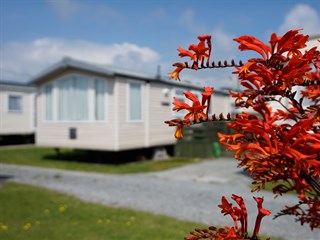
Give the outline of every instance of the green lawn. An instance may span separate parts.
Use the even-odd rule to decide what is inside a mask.
[[[201,224],[183,221],[179,221],[172,218],[121,208],[116,208],[106,207],[98,204],[86,203],[69,196],[40,188],[26,185],[7,183],[0,191],[0,239],[13,240],[62,240],[99,240],[118,240],[123,239],[138,240],[149,239],[158,240],[183,239],[189,231],[193,230],[195,226],[199,226]]]
[[[282,181],[280,181],[276,183],[267,182],[265,185],[265,188],[260,190],[262,191],[266,191],[273,192],[273,188],[280,184],[284,185],[284,186],[289,188],[290,187],[289,183]],[[285,194],[289,194],[293,195],[298,196],[296,192],[296,191],[293,190],[288,192]],[[304,193],[308,196],[316,195],[316,191],[315,193],[314,189],[312,193]],[[253,186],[255,185],[251,184],[250,188],[255,187]]]
[[[116,163],[110,159],[103,159],[103,157],[108,157],[108,155],[104,155],[100,156],[100,160],[105,160],[114,163],[96,163],[90,162],[93,152],[77,151],[66,149],[60,149],[60,155],[57,155],[53,148],[33,147],[29,147],[25,148],[5,149],[7,148],[0,149],[0,163],[34,166],[72,170],[86,171],[106,173],[124,174],[127,173],[138,173],[160,171],[193,163],[200,162],[196,159],[172,158],[168,160],[156,161],[145,161],[129,162],[131,159],[122,159],[118,162],[128,162],[120,164]],[[127,155],[125,158],[129,158]]]
[[[173,240],[184,239],[185,236],[196,227],[205,227],[204,225],[197,223],[185,221],[179,221],[169,217],[142,212],[124,208],[113,208],[91,203],[87,203],[70,196],[41,188],[27,185],[11,183],[6,183],[0,190],[0,239],[13,240],[76,240],[118,240],[122,239],[131,240],[142,240],[146,239],[161,240]],[[275,240],[281,238],[271,238]]]

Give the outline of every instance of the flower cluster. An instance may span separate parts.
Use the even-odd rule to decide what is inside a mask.
[[[181,57],[188,57],[193,61],[192,68],[193,69],[197,70],[199,68],[199,64],[204,64],[205,59],[207,59],[207,63],[209,63],[210,59],[211,49],[211,36],[209,35],[203,35],[198,37],[200,43],[196,44],[192,44],[189,46],[189,50],[186,50],[180,47],[178,49],[180,58]],[[173,78],[177,80],[181,80],[179,75],[182,70],[189,67],[187,62],[184,63],[176,63],[172,64],[177,68],[172,72],[170,74],[171,78]]]
[[[174,102],[172,104],[176,106],[172,109],[176,111],[185,110],[189,112],[184,116],[184,121],[179,119],[175,119],[165,122],[171,125],[176,125],[177,127],[175,135],[176,138],[183,138],[182,130],[184,125],[188,125],[189,126],[194,123],[199,123],[208,119],[208,112],[210,104],[211,96],[213,92],[213,88],[209,87],[204,87],[204,90],[202,94],[202,99],[200,103],[200,101],[193,93],[189,92],[184,92],[185,97],[190,100],[192,101],[192,106],[186,103],[179,100],[178,98],[174,97]],[[204,112],[205,108],[207,110]]]
[[[261,225],[262,218],[271,214],[269,210],[262,208],[263,198],[258,197],[253,199],[257,202],[258,214],[256,218],[254,230],[252,236],[249,236],[248,229],[248,221],[247,210],[243,198],[234,194],[233,193],[232,198],[239,206],[234,206],[227,200],[225,196],[222,197],[221,204],[217,206],[222,209],[221,212],[225,215],[230,215],[235,225],[232,227],[227,226],[223,228],[219,228],[212,226],[207,229],[202,229],[196,228],[194,232],[189,233],[185,240],[190,240],[213,239],[226,240],[233,239],[237,240],[246,239],[258,239],[259,230]]]
[[[291,30],[281,37],[272,34],[269,46],[254,38],[246,36],[235,39],[240,45],[239,50],[254,50],[260,54],[261,58],[251,59],[234,73],[238,75],[241,84],[245,90],[240,93],[232,93],[236,100],[236,106],[251,108],[255,114],[242,113],[238,115],[234,122],[228,124],[236,133],[228,135],[219,133],[220,142],[235,152],[235,158],[240,161],[240,165],[245,167],[253,177],[256,190],[263,189],[266,182],[280,183],[273,188],[274,193],[279,194],[294,190],[305,205],[306,209],[299,219],[302,224],[306,222],[305,218],[314,220],[308,221],[311,228],[319,227],[320,209],[319,192],[320,176],[320,109],[319,104],[320,96],[319,88],[320,56],[316,46],[303,53],[301,49],[305,47],[308,36],[300,34],[298,30]],[[276,102],[282,105],[283,109],[274,109],[270,106],[270,102]],[[297,85],[303,89],[299,97]],[[305,195],[310,194],[314,196],[308,200]],[[304,103],[306,97],[310,100],[308,104]],[[286,182],[289,187],[281,183]],[[288,104],[284,105],[286,100]]]
[[[210,106],[210,96],[202,102],[185,92],[186,97],[193,101],[193,106],[185,105],[178,101],[174,102],[174,110],[185,110],[189,111],[184,119],[175,119],[165,122],[171,126],[177,126],[176,137],[181,138],[183,126],[208,121],[228,121],[228,127],[233,130],[233,134],[227,134],[219,133],[220,143],[234,152],[234,157],[245,170],[252,176],[254,185],[253,192],[265,187],[266,182],[277,183],[273,189],[275,194],[282,194],[294,190],[299,198],[299,203],[293,207],[287,206],[279,215],[294,215],[302,224],[307,223],[313,228],[320,228],[320,104],[320,53],[316,46],[306,50],[305,49],[309,36],[300,34],[300,30],[290,30],[282,36],[272,34],[267,44],[252,36],[243,36],[234,39],[239,45],[239,50],[244,51],[249,50],[258,53],[258,58],[251,58],[246,62],[237,64],[232,60],[230,65],[225,61],[223,65],[219,60],[218,65],[210,61],[210,54],[212,49],[211,37],[207,35],[199,36],[199,44],[190,44],[189,51],[179,48],[179,56],[191,58],[192,66],[186,62],[173,64],[176,69],[170,74],[172,78],[179,79],[179,73],[184,69],[191,69],[198,70],[206,68],[217,68],[232,67],[236,70],[232,72],[237,76],[242,87],[242,91],[236,92],[230,91],[231,96],[235,99],[235,106],[244,109],[248,110],[234,116],[229,115],[225,118],[222,114],[217,118],[214,114],[211,119],[207,113]],[[207,110],[205,115],[203,109]],[[237,232],[235,227],[233,231]]]

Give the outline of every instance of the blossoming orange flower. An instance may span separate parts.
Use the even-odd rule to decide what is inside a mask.
[[[253,235],[252,237],[254,238],[258,235],[261,224],[262,218],[271,214],[271,212],[269,210],[262,208],[263,198],[259,197],[253,197],[254,199],[257,203],[258,211],[258,215],[256,219]]]
[[[195,102],[199,101],[199,100],[196,95],[191,92],[184,92],[185,97],[192,101],[193,102]]]
[[[262,218],[267,215],[270,215],[270,211],[262,208],[263,198],[254,198],[258,204],[258,214],[256,220],[254,236],[250,237],[247,231],[247,212],[245,204],[242,197],[233,194],[232,198],[240,207],[234,206],[228,202],[225,196],[222,196],[221,203],[218,207],[222,208],[221,212],[225,215],[230,215],[234,222],[234,227],[226,226],[222,228],[218,228],[210,225],[209,229],[202,229],[196,228],[194,232],[190,232],[185,239],[188,240],[215,239],[226,240],[235,239],[239,240],[252,239],[259,239],[258,234],[261,223]],[[238,226],[238,222],[240,222],[240,227]]]
[[[186,114],[184,118],[185,119],[192,119],[192,121],[197,122],[199,122],[201,118],[202,119],[206,119],[206,114],[202,111],[207,107],[200,104],[199,100],[197,100],[193,101],[193,103],[191,107],[189,104],[182,102],[178,99],[174,97],[174,100],[176,100],[172,103],[176,106],[172,109],[175,110],[179,111],[182,110],[187,110],[189,113]],[[186,93],[184,94],[190,96],[191,93],[187,94]]]
[[[181,57],[188,57],[193,61],[192,68],[197,70],[199,62],[204,63],[204,59],[207,59],[207,64],[209,63],[211,51],[211,36],[209,35],[203,35],[198,37],[199,41],[200,40],[198,44],[191,44],[187,50],[181,47],[177,49],[179,53],[178,55]]]
[[[176,80],[179,80],[180,82],[180,78],[179,75],[181,71],[185,68],[185,64],[181,63],[176,63],[172,65],[176,67],[176,69],[174,71],[169,73],[171,79],[172,78]]]
[[[190,108],[190,106],[186,103],[179,100],[178,98],[174,97],[174,102],[172,104],[176,106],[171,110],[177,111],[186,110]]]
[[[204,59],[205,58],[209,58],[209,56],[207,52],[209,50],[208,46],[207,48],[204,41],[200,41],[197,45],[195,44],[193,44],[189,46],[189,50],[193,51],[194,53],[191,58],[191,60],[198,61],[198,60],[200,61]]]
[[[207,102],[211,97],[211,96],[213,93],[214,88],[212,87],[204,87],[204,92],[202,94],[202,104],[206,104],[204,103]]]
[[[193,93],[189,92],[184,92],[185,97],[192,101],[192,106],[186,103],[181,101],[175,97],[174,98],[175,101],[173,103],[174,107],[173,110],[178,111],[183,110],[187,110],[188,112],[184,117],[184,119],[192,119],[193,122],[200,122],[201,119],[204,120],[208,118],[207,114],[205,112],[204,114],[204,109],[208,108],[208,107],[210,103],[210,96],[212,95],[213,89],[214,88],[206,87],[204,88],[204,92],[202,95],[202,105],[199,100]],[[178,134],[178,136],[182,136],[182,134]],[[207,105],[203,104],[207,103]],[[180,128],[179,131],[181,131]]]
[[[195,101],[192,106],[185,110],[189,111],[189,113],[183,118],[187,119],[191,119],[195,122],[200,122],[200,119],[206,119],[207,116],[206,115],[203,111],[206,107],[206,106],[201,105],[199,101]]]
[[[263,43],[263,42],[252,36],[242,36],[238,38],[236,38],[233,40],[239,43],[240,43],[239,48],[239,50],[243,51],[246,50],[253,50],[259,53],[263,58],[265,61],[269,56],[269,55],[271,52],[271,48],[267,45]]]
[[[182,134],[183,126],[184,125],[177,125],[176,131],[175,134],[175,138],[179,139],[183,138],[183,132]]]
[[[277,38],[278,41],[274,42],[274,43],[277,47],[277,52],[279,55],[284,53],[287,52],[287,56],[293,55],[297,55],[302,56],[302,52],[298,50],[306,47],[306,43],[308,40],[309,36],[307,35],[298,34],[301,29],[297,29],[299,30],[291,30],[286,33],[281,37]]]
[[[301,92],[303,96],[308,98],[314,101],[319,100],[320,100],[320,85],[316,85],[314,86],[310,86],[306,87],[306,89],[301,91]]]

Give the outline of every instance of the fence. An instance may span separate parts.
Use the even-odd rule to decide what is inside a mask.
[[[222,122],[210,122],[206,123],[203,123],[199,125],[194,125],[191,127],[185,127],[183,131],[184,138],[178,140],[175,146],[174,150],[175,156],[179,157],[198,158],[217,158],[221,156],[221,154],[225,154],[225,148],[220,145],[217,134],[218,132],[225,133],[230,133],[230,129],[226,127],[226,123]]]

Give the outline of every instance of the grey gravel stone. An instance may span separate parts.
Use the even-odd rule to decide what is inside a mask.
[[[156,173],[118,175],[114,174],[108,174],[90,173],[33,167],[0,164],[0,175],[8,175],[13,176],[10,181],[29,184],[43,187],[72,195],[84,201],[93,202],[119,207],[127,207],[148,212],[170,216],[179,219],[199,222],[209,225],[232,225],[232,220],[228,217],[223,217],[217,205],[220,204],[222,194],[229,199],[233,193],[244,197],[247,206],[249,218],[249,230],[253,231],[254,222],[257,212],[256,203],[251,196],[264,196],[265,200],[263,206],[274,214],[285,206],[297,203],[297,198],[293,196],[284,196],[274,199],[274,195],[268,192],[251,193],[249,188],[250,178],[243,173],[241,169],[237,168],[237,162],[231,159],[218,159]],[[260,232],[266,235],[276,236],[285,239],[293,239],[320,240],[320,230],[310,231],[309,226],[302,226],[294,221],[293,217],[285,216],[274,220],[270,216],[264,218]]]

